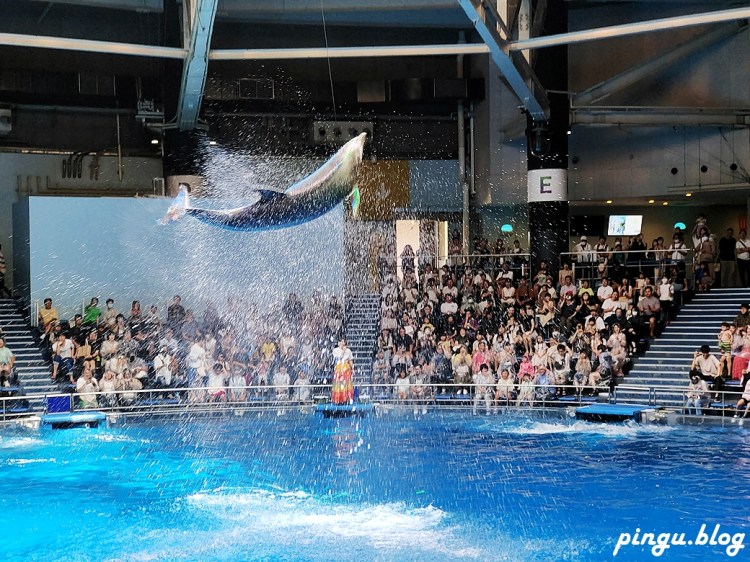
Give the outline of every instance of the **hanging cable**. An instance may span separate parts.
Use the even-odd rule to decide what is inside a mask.
[[[334,121],[337,121],[336,106],[335,98],[334,87],[332,76],[331,63],[329,53],[329,46],[327,34],[327,30],[325,17],[323,4],[323,0],[320,0],[320,5],[322,20],[325,43],[327,63],[330,87],[331,91],[331,95],[333,107],[333,113]]]

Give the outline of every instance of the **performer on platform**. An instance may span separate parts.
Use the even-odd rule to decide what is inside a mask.
[[[335,404],[349,404],[353,402],[354,392],[352,380],[353,370],[353,355],[351,351],[347,346],[345,340],[341,339],[337,348],[333,350],[333,355],[335,362],[331,401]]]

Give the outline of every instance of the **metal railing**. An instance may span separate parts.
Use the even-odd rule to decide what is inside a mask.
[[[140,415],[158,415],[168,413],[213,412],[225,410],[266,410],[282,408],[312,406],[317,403],[328,402],[331,394],[331,385],[312,384],[302,387],[291,385],[276,386],[272,385],[215,388],[197,387],[160,388],[100,392],[40,394],[0,397],[0,420],[5,421],[45,413],[49,410],[60,412],[96,411]],[[636,398],[628,401],[655,407],[663,406],[668,410],[688,415],[687,394],[691,391],[685,387],[654,386],[619,384],[610,394],[608,386],[544,385],[531,385],[525,388],[526,394],[522,393],[517,383],[499,393],[497,384],[486,385],[424,382],[401,386],[397,383],[357,384],[355,396],[357,402],[411,407],[422,406],[484,410],[488,400],[494,412],[499,407],[522,410],[564,406],[576,406],[593,402],[618,403],[618,396],[625,392],[645,393],[643,400]],[[705,399],[700,405],[701,414],[717,415],[723,418],[731,418],[735,411],[734,400],[742,391],[738,389],[719,392],[711,391],[710,396],[719,395],[719,400]],[[29,402],[44,403],[41,408],[30,407]],[[304,389],[302,398],[296,393]],[[665,405],[676,400],[679,404]]]

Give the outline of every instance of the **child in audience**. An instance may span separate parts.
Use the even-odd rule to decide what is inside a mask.
[[[731,376],[732,372],[732,362],[731,349],[734,335],[733,334],[728,323],[725,322],[721,324],[721,329],[718,335],[718,345],[720,353],[719,368],[719,373],[722,374],[725,366],[728,374],[726,375]]]

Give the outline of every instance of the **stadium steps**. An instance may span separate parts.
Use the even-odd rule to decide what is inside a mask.
[[[354,355],[354,378],[356,383],[369,383],[371,379],[372,358],[378,334],[380,315],[380,296],[376,294],[366,294],[351,297],[347,307],[347,311],[345,332],[348,345]]]
[[[44,395],[58,393],[58,388],[50,379],[50,367],[44,360],[28,324],[19,311],[19,306],[17,301],[10,299],[0,299],[0,327],[2,327],[6,342],[6,346],[12,351],[16,358],[15,365],[19,381],[28,397],[31,409],[35,412],[41,412],[44,408]]]
[[[712,289],[709,293],[698,293],[691,301],[683,306],[676,317],[651,344],[647,352],[635,361],[632,369],[616,392],[617,403],[632,404],[651,404],[660,406],[680,408],[684,406],[683,395],[679,392],[672,392],[661,389],[668,387],[686,388],[688,383],[688,371],[696,350],[705,344],[709,345],[713,353],[718,352],[717,338],[722,322],[732,322],[739,311],[739,305],[750,300],[750,289]],[[633,385],[639,388],[625,388]]]

